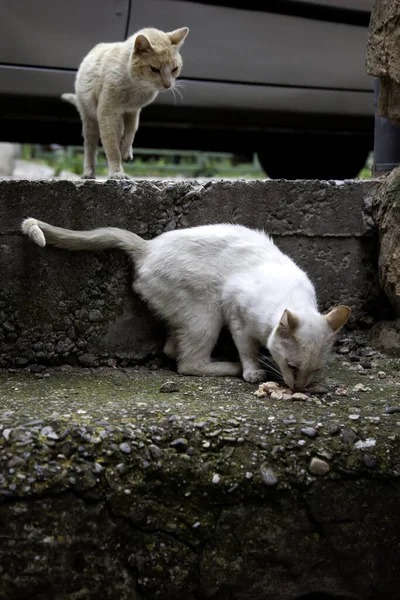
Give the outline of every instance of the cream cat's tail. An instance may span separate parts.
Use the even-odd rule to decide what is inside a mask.
[[[77,101],[76,94],[70,93],[64,93],[61,95],[61,99],[72,104],[76,107],[77,107]]]
[[[147,245],[147,242],[137,235],[126,230],[112,227],[101,228],[88,231],[75,231],[56,227],[33,218],[28,218],[23,221],[21,226],[22,232],[30,237],[39,247],[44,247],[47,243],[64,249],[73,250],[99,250],[113,248],[122,250],[130,254],[134,259],[140,257],[144,252]]]

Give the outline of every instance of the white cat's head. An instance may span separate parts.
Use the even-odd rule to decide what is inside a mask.
[[[184,27],[170,32],[164,32],[153,28],[149,28],[141,30],[136,34],[134,44],[131,60],[131,73],[135,78],[139,78],[144,82],[154,88],[154,91],[160,92],[174,88],[176,80],[182,67],[182,59],[179,50],[188,34],[190,29]]]
[[[314,313],[294,313],[288,310],[284,311],[278,324],[270,335],[267,346],[273,358],[279,367],[285,382],[292,390],[300,390],[304,389],[318,379],[327,362],[336,333],[348,320],[351,310],[346,306],[336,306],[325,316]]]

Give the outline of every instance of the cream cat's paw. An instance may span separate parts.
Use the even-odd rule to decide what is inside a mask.
[[[245,370],[243,373],[243,378],[246,382],[253,383],[257,383],[262,382],[266,380],[266,371],[265,371],[261,369],[257,370]]]
[[[131,162],[133,159],[133,151],[132,147],[124,148],[122,146],[121,151],[122,159],[126,162]]]
[[[109,171],[108,175],[108,179],[113,179],[120,180],[129,179],[131,178],[127,175],[125,173],[123,169],[118,169],[120,170]]]

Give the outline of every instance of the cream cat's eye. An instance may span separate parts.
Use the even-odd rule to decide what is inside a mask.
[[[160,73],[160,69],[156,68],[152,66],[150,67],[152,72],[156,73]]]
[[[172,69],[171,72],[172,73],[176,73],[178,71],[178,67],[176,67]]]

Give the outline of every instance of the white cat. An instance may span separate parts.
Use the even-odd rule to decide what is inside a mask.
[[[176,358],[179,372],[187,375],[210,376],[235,376],[243,373],[243,378],[249,382],[265,381],[266,373],[260,367],[258,356],[261,345],[267,347],[278,366],[285,382],[292,389],[304,389],[316,379],[326,364],[336,332],[344,325],[350,314],[350,308],[338,305],[323,317],[318,311],[315,291],[306,274],[287,256],[281,252],[264,232],[252,230],[239,225],[209,225],[167,232],[147,242],[132,232],[111,227],[79,232],[55,227],[30,217],[22,222],[22,231],[41,247],[47,243],[70,250],[94,250],[118,248],[128,253],[136,265],[136,278],[133,287],[168,323],[170,331],[164,350],[169,357]],[[211,353],[224,323],[229,327],[240,355],[241,363],[211,361]]]
[[[142,29],[123,42],[98,44],[84,58],[78,70],[75,85],[76,94],[63,94],[62,99],[75,105],[81,115],[84,141],[84,171],[83,178],[95,178],[96,152],[100,137],[107,157],[109,172],[107,177],[115,179],[126,178],[120,159],[127,161],[133,160],[132,145],[138,127],[141,108],[151,103],[159,93],[173,88],[182,66],[182,58],[179,51],[190,30],[185,27],[171,32],[165,32],[152,28]]]

